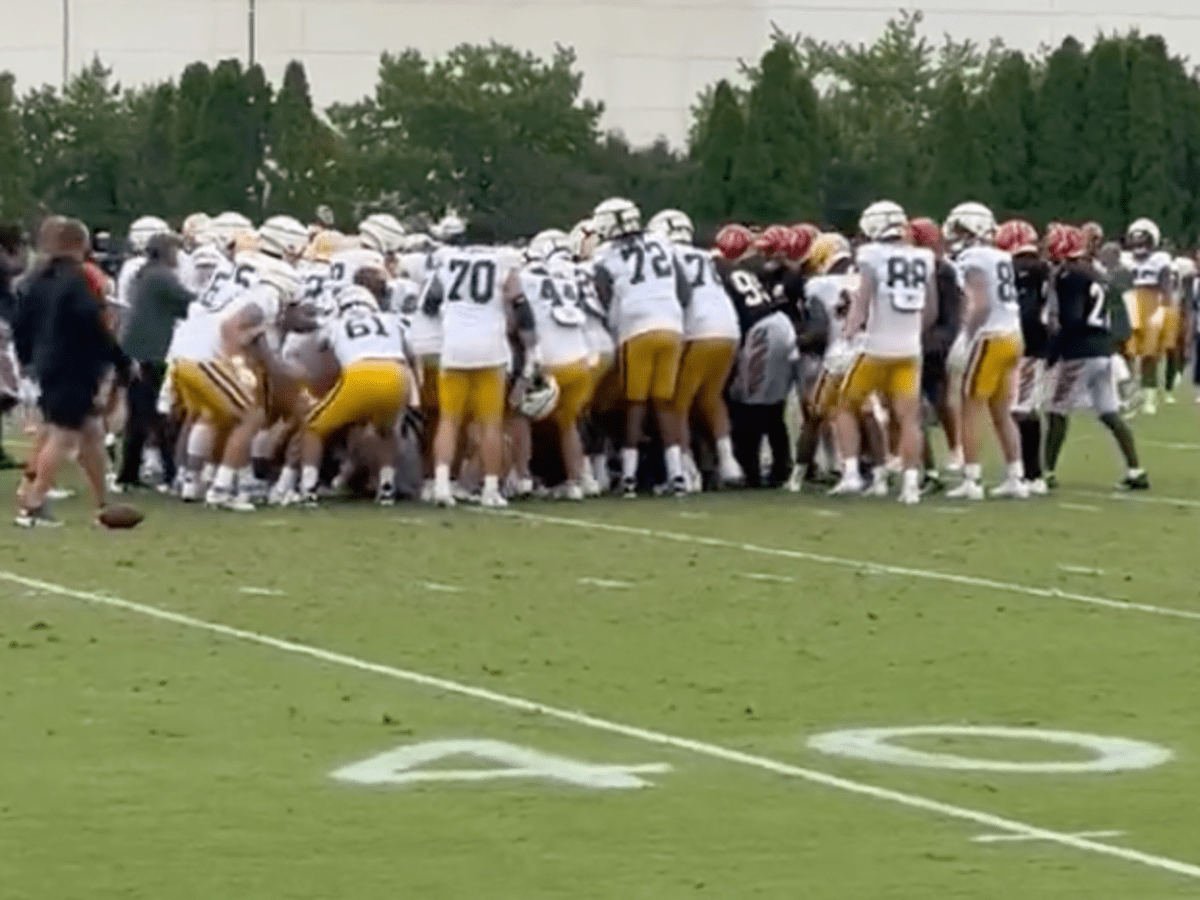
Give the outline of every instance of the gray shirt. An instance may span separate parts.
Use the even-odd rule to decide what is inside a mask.
[[[121,335],[121,346],[131,358],[143,361],[164,361],[173,333],[175,320],[185,317],[188,306],[195,296],[184,287],[173,270],[159,262],[148,262],[135,276],[130,294],[130,308],[124,319]]]
[[[761,319],[748,330],[738,355],[736,374],[730,389],[731,400],[745,404],[768,405],[784,402],[796,377],[796,367],[799,357],[796,334],[792,322],[784,312],[780,311]]]

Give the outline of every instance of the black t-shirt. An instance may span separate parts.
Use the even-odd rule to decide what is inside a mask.
[[[1034,256],[1023,254],[1014,257],[1013,262],[1020,313],[1020,318],[1026,357],[1046,358],[1049,337],[1046,326],[1045,314],[1049,291],[1050,270],[1048,264]]]
[[[762,279],[763,267],[762,261],[754,259],[736,263],[732,263],[718,258],[715,263],[720,278],[735,307],[743,335],[756,323],[780,308],[773,298],[769,288]]]
[[[923,337],[923,351],[926,356],[945,356],[959,331],[962,305],[962,294],[956,268],[947,260],[939,257],[936,264],[935,283],[938,305],[936,318]]]
[[[1053,285],[1057,300],[1059,329],[1054,341],[1055,356],[1062,359],[1075,359],[1109,356],[1112,352],[1114,343],[1109,291],[1106,284],[1089,263],[1069,262],[1057,270],[1054,276]]]

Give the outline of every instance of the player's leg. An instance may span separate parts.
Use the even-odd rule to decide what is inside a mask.
[[[441,368],[438,374],[438,420],[433,446],[434,470],[434,484],[431,500],[441,506],[454,506],[454,501],[450,480],[450,472],[458,447],[461,428],[467,405],[470,371]]]
[[[1126,473],[1119,486],[1131,490],[1149,489],[1149,480],[1139,461],[1133,433],[1119,413],[1119,404],[1109,358],[1087,359],[1084,377],[1091,404],[1101,421],[1113,436],[1126,466]]]
[[[834,421],[836,441],[840,453],[841,479],[829,493],[836,495],[860,493],[864,486],[859,464],[862,439],[859,424],[860,415],[870,396],[881,383],[881,364],[867,355],[860,355],[852,365],[844,378],[838,411]]]
[[[503,368],[474,370],[472,373],[467,411],[478,425],[480,437],[480,453],[484,474],[484,481],[480,504],[486,507],[502,507],[508,505],[499,491],[499,478],[503,468],[504,456],[503,430],[506,396],[506,376]]]
[[[724,392],[736,359],[737,341],[712,339],[700,342],[703,346],[703,365],[697,401],[703,421],[708,428],[716,446],[721,481],[727,484],[737,484],[743,480],[743,474],[733,452],[729,412],[724,397]]]
[[[682,436],[684,432],[684,417],[675,410],[674,403],[682,355],[682,340],[680,335],[666,331],[653,333],[653,343],[650,382],[650,397],[664,449],[664,460],[668,483],[674,493],[682,495],[687,493],[687,481],[684,475]]]
[[[1021,436],[1012,413],[1018,359],[1015,341],[1008,345],[1007,365],[1003,367],[994,391],[988,401],[989,410],[1000,448],[1006,464],[1006,475],[1004,481],[992,491],[993,495],[1023,499],[1029,496],[1022,456]]]
[[[949,498],[978,500],[983,499],[980,435],[979,431],[988,412],[987,391],[990,372],[987,364],[993,342],[991,338],[985,337],[978,340],[973,350],[963,378],[960,429],[964,463],[962,483],[947,493]]]
[[[638,335],[625,342],[621,347],[619,359],[626,407],[624,436],[621,453],[622,489],[626,497],[636,497],[638,461],[638,448],[643,436],[650,395],[653,360],[648,343],[648,335]]]
[[[910,505],[919,502],[921,466],[924,454],[924,441],[921,426],[921,397],[920,386],[921,364],[918,359],[896,362],[889,373],[887,389],[892,417],[896,420],[897,434],[895,448],[901,460],[902,469],[900,501]]]

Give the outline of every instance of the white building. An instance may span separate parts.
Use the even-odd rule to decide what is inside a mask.
[[[301,0],[0,0],[0,67],[14,71],[21,91],[40,84],[61,82],[64,63],[73,71],[97,54],[125,85],[176,76],[188,62],[249,55],[249,8],[256,7],[256,54],[272,79],[278,79],[290,58],[305,62],[317,104],[356,99],[372,91],[380,53],[414,47],[426,54],[438,54],[457,44],[497,41],[546,55],[556,43],[575,47],[584,76],[584,94],[606,102],[605,126],[622,130],[634,143],[646,143],[661,135],[679,145],[685,137],[696,94],[720,77],[737,76],[739,59],[755,59],[768,45],[772,24],[824,40],[871,41],[901,4],[877,0]],[[924,24],[934,39],[944,32],[984,42],[996,35],[1024,51],[1059,42],[1068,33],[1087,40],[1099,30],[1139,28],[1142,32],[1166,34],[1176,53],[1200,42],[1200,3],[1190,0],[1014,0],[931,0]]]

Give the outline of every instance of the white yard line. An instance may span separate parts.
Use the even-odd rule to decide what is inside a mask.
[[[1065,510],[1095,513],[1100,512],[1100,508],[1095,506],[1063,502],[1058,504],[1060,508]]]
[[[1025,842],[1038,839],[1023,835],[1009,834],[990,834],[981,835],[971,838],[972,842],[984,844]],[[1070,836],[1089,839],[1118,837],[1128,833],[1120,830],[1101,830],[1095,831],[1074,832]]]
[[[988,831],[1025,837],[1200,880],[1200,865],[1104,843],[1078,835],[1046,829],[1004,817],[849,779],[709,743],[633,726],[413,671],[372,662],[298,642],[282,639],[99,593],[78,590],[0,570],[0,580],[97,605],[142,615],[161,621],[279,650],[287,653],[422,686],[620,736],[810,782],[814,784],[985,827]]]
[[[793,583],[795,578],[764,573],[748,572],[739,572],[740,576],[747,579],[764,582],[789,583]]]
[[[528,521],[665,540],[674,542],[721,548],[836,566],[874,575],[892,575],[916,579],[938,581],[1046,599],[1054,599],[1117,610],[1200,621],[1200,611],[1123,601],[1051,588],[1046,588],[933,570],[884,564],[868,560],[839,557],[794,550],[762,546],[706,536],[655,530],[598,521],[509,511],[487,513],[493,515],[520,518]]]
[[[610,589],[627,589],[634,586],[628,582],[588,577],[582,577],[577,580],[577,584]]]
[[[1158,505],[1180,506],[1196,508],[1200,508],[1200,500],[1185,498],[1168,497],[1145,493],[1136,493],[1096,492],[1079,490],[1081,491],[1072,491],[1075,495],[1119,502],[1125,502]]]
[[[1097,576],[1105,574],[1105,570],[1102,569],[1070,565],[1060,564],[1056,567],[1061,571],[1074,574],[1093,575]]]
[[[238,587],[238,591],[243,594],[261,596],[284,596],[286,592],[279,590],[246,586]]]
[[[462,588],[456,586],[443,584],[429,581],[421,581],[420,584],[427,589],[434,592],[453,593],[462,592]]]

